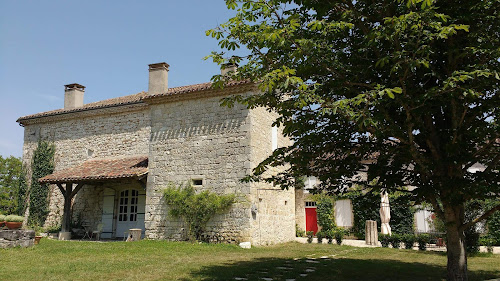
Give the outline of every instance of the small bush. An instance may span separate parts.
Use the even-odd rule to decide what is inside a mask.
[[[465,242],[466,252],[469,254],[474,254],[479,253],[480,249],[479,240],[480,235],[477,231],[473,230],[466,230],[465,232],[464,230],[465,238]]]
[[[9,215],[5,217],[5,221],[8,222],[22,222],[24,221],[24,217],[16,215]]]
[[[416,238],[414,234],[405,234],[402,236],[402,240],[404,244],[405,249],[413,249],[414,244],[416,240]]]
[[[196,240],[200,241],[206,225],[211,218],[216,214],[219,214],[227,210],[235,201],[235,195],[233,194],[220,195],[206,190],[198,193],[195,190],[191,185],[177,187],[171,186],[164,190],[164,198],[169,208],[169,213],[172,217],[181,218],[185,221],[188,226],[188,231],[190,240]]]
[[[345,229],[339,227],[338,226],[334,232],[334,234],[336,241],[336,243],[339,245],[341,245],[344,237],[346,234],[347,233]]]
[[[386,234],[379,234],[378,237],[378,239],[381,243],[382,247],[387,248],[389,246],[390,242],[390,235]]]
[[[327,231],[325,235],[328,241],[328,244],[332,244],[333,243],[333,239],[335,235],[335,231],[334,230],[330,230],[328,231]]]
[[[303,230],[296,224],[296,237],[304,237],[305,235],[305,231]]]
[[[481,236],[480,241],[479,239],[480,245],[486,246],[488,252],[491,253],[493,252],[493,248],[496,243],[496,242],[493,236],[489,235],[482,237]]]
[[[1,222],[5,221],[5,217],[7,216],[3,215],[0,214],[0,222]]]
[[[57,233],[61,231],[61,225],[59,224],[60,225],[55,225],[46,227],[44,230],[45,232],[50,233]]]
[[[425,251],[430,240],[430,236],[428,234],[424,233],[423,234],[419,234],[417,237],[418,249],[422,251]]]
[[[401,240],[401,236],[399,234],[395,233],[394,232],[390,238],[390,242],[393,248],[399,249],[400,248]]]
[[[313,239],[314,233],[313,231],[307,231],[306,233],[307,237],[307,241],[308,243],[312,243]]]
[[[318,231],[316,234],[317,242],[319,244],[321,244],[324,237],[324,233],[323,235],[322,231]]]

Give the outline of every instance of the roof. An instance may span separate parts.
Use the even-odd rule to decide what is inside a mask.
[[[141,92],[136,94],[119,97],[86,104],[81,107],[70,109],[59,109],[25,116],[18,118],[17,122],[20,122],[31,119],[77,112],[103,108],[115,107],[117,106],[144,103],[145,99],[151,100],[150,99],[176,96],[189,93],[213,90],[211,82],[196,84],[171,88],[165,93],[151,95],[146,92]],[[250,83],[246,80],[242,81],[230,81],[224,86],[231,87]]]
[[[86,161],[79,165],[73,167],[58,171],[39,179],[39,183],[59,183],[72,182],[76,183],[116,179],[135,178],[142,176],[148,173],[148,157],[143,155],[138,156],[133,156],[108,159],[94,159]]]

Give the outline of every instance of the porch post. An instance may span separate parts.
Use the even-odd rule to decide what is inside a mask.
[[[64,198],[64,205],[62,223],[62,227],[61,232],[70,232],[71,216],[72,199],[83,186],[83,184],[82,183],[78,184],[74,190],[73,189],[73,184],[74,183],[70,182],[65,184],[65,189],[61,184],[57,184]]]

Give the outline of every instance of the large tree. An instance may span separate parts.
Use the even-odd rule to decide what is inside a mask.
[[[236,16],[206,33],[218,40],[223,52],[213,52],[210,57],[217,63],[238,63],[242,66],[231,77],[214,76],[215,86],[223,86],[228,79],[246,79],[259,83],[262,95],[229,98],[222,103],[228,106],[240,101],[250,107],[263,106],[280,115],[276,122],[293,141],[292,145],[277,150],[254,170],[253,179],[273,181],[285,188],[293,185],[296,178],[311,174],[322,180],[320,188],[339,193],[354,183],[372,189],[391,190],[406,186],[414,186],[410,192],[418,200],[431,203],[437,215],[445,221],[447,232],[448,280],[467,280],[467,265],[464,244],[464,230],[500,209],[497,205],[470,222],[464,221],[464,204],[473,199],[498,198],[500,193],[498,164],[500,157],[499,103],[500,61],[500,0],[469,1],[423,0],[225,0],[228,8],[237,10]],[[268,166],[286,166],[286,171],[265,179],[262,174]],[[368,178],[355,177],[360,171],[366,171]]]
[[[5,157],[0,156],[0,213],[11,214],[18,213],[18,203],[19,189],[21,177],[21,170],[22,164],[20,159],[16,157],[12,156],[4,158]]]

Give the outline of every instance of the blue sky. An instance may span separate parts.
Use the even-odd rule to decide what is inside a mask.
[[[84,103],[146,91],[148,86],[148,64],[165,61],[170,65],[169,87],[173,87],[206,82],[219,71],[219,67],[211,61],[204,61],[203,57],[218,49],[216,40],[205,36],[205,31],[229,19],[235,12],[227,9],[223,0],[141,1],[48,1],[0,0],[0,155],[5,156],[22,156],[23,130],[15,121],[19,116],[63,108],[64,84],[77,83],[86,86]]]

